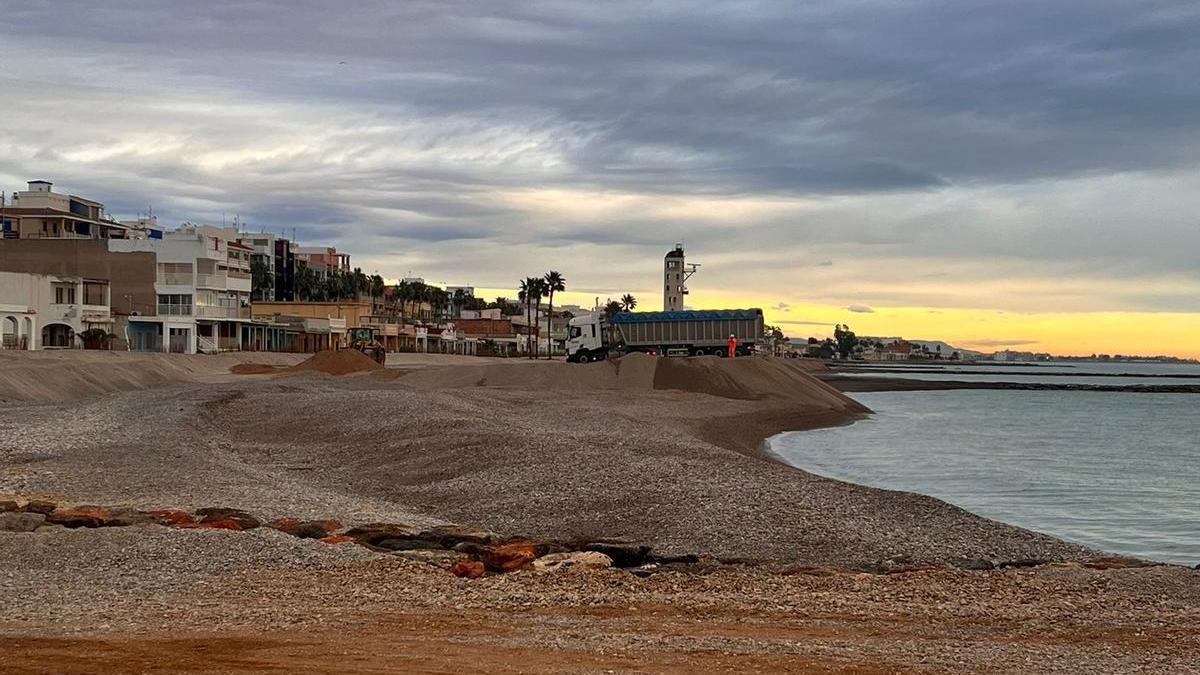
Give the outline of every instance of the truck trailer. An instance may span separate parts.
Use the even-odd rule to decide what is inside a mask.
[[[584,363],[635,351],[667,356],[727,355],[730,335],[735,336],[738,344],[736,351],[737,356],[747,356],[761,340],[763,332],[763,315],[761,309],[697,310],[654,312],[618,312],[606,320],[596,313],[572,318],[569,324],[567,347],[567,361]]]

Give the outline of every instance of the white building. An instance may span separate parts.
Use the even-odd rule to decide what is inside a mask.
[[[250,259],[253,249],[238,242],[238,232],[233,229],[208,226],[184,225],[175,231],[164,233],[162,239],[109,241],[109,250],[122,252],[148,251],[156,254],[156,272],[157,316],[132,317],[130,323],[130,348],[134,350],[190,353],[235,350],[241,348],[241,325],[250,322],[249,306],[251,287]]]
[[[76,336],[86,330],[96,328],[111,332],[113,323],[110,307],[110,287],[108,281],[77,277],[15,272],[0,272],[0,349],[17,349],[73,348],[83,346]]]

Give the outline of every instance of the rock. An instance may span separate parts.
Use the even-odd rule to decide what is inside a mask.
[[[254,529],[260,526],[260,522],[248,513],[238,509],[213,507],[196,510],[196,514],[201,517],[198,527],[209,529],[226,529],[240,531]]]
[[[45,523],[46,517],[39,513],[13,512],[4,512],[0,514],[0,531],[11,532],[32,532]]]
[[[43,515],[49,515],[57,508],[57,504],[53,502],[45,500],[35,500],[28,501],[20,510],[23,512],[36,513]]]
[[[193,525],[195,522],[191,514],[184,511],[171,509],[163,509],[145,512],[150,516],[153,517],[158,524],[170,527],[176,527],[188,525]]]
[[[335,545],[349,543],[357,543],[357,540],[352,537],[344,535],[332,535],[320,539],[319,541],[328,544]]]
[[[126,507],[121,507],[110,510],[111,516],[105,526],[112,527],[140,526],[153,524],[157,524],[157,519],[149,513]]]
[[[320,539],[325,537],[340,528],[340,524],[333,520],[313,521],[301,521],[295,518],[280,518],[267,525],[272,528],[300,538]]]
[[[528,566],[541,555],[545,553],[544,544],[533,542],[513,542],[496,546],[485,551],[483,555],[483,562],[488,570],[501,573],[515,571]]]
[[[451,549],[462,543],[485,545],[495,543],[500,538],[493,532],[487,530],[458,525],[441,525],[420,532],[417,537],[439,542],[443,548]]]
[[[700,557],[696,554],[682,554],[684,555],[664,556],[653,555],[649,556],[650,561],[656,563],[663,565],[695,565],[700,563]]]
[[[60,525],[69,528],[94,528],[110,526],[114,525],[114,514],[108,510],[95,506],[79,506],[67,508],[57,508],[46,517],[46,523]]]
[[[472,562],[471,558],[462,554],[446,550],[401,550],[393,553],[393,557],[424,563],[442,569],[451,570],[455,564],[463,562]]]
[[[581,546],[581,550],[598,552],[608,556],[616,567],[638,567],[648,562],[651,548],[647,546],[621,542],[592,542]]]
[[[396,538],[381,540],[372,545],[391,551],[435,550],[444,548],[437,542],[423,539],[411,538]]]
[[[386,523],[374,523],[352,528],[343,534],[351,537],[360,543],[375,546],[378,542],[389,539],[412,539],[417,533],[416,529],[402,524]]]
[[[986,571],[995,569],[995,565],[991,560],[984,559],[960,557],[950,561],[950,566],[958,569],[972,571]]]
[[[1039,566],[1047,563],[1048,561],[1040,559],[1026,558],[1018,559],[1000,562],[997,566],[1002,569],[1009,568],[1027,568]]]
[[[0,513],[9,512],[15,512],[21,510],[17,502],[9,500],[0,500]]]
[[[451,573],[460,578],[475,579],[482,577],[486,571],[484,563],[476,561],[461,561],[453,565],[450,569]]]
[[[567,569],[606,569],[612,567],[614,561],[605,554],[593,551],[553,553],[535,559],[532,564],[533,569],[544,572],[555,571]]]

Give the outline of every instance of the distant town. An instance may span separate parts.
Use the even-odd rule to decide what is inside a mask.
[[[352,265],[350,254],[325,244],[303,244],[269,232],[250,232],[238,221],[232,227],[184,222],[171,230],[149,214],[122,221],[109,215],[101,201],[55,190],[50,181],[33,180],[22,190],[0,199],[0,348],[25,350],[82,348],[195,354],[229,351],[313,352],[345,346],[363,330],[380,350],[502,356],[565,354],[571,318],[592,312],[607,317],[637,309],[639,300],[629,293],[593,307],[554,304],[554,294],[566,289],[566,278],[556,270],[518,280],[512,297],[478,298],[472,285],[434,285],[417,276],[400,277],[393,283]],[[756,349],[780,356],[873,361],[967,361],[1022,362],[1060,360],[1185,362],[1175,357],[1095,354],[1089,357],[1060,357],[1045,353],[1005,350],[985,354],[938,341],[858,336],[846,325],[837,325],[831,337],[788,338],[781,329],[766,324]],[[685,261],[682,244],[664,256],[663,312],[686,311],[687,283],[699,266]],[[691,349],[689,353],[725,353],[723,346]]]

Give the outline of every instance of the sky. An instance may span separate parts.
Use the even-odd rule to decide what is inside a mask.
[[[164,224],[242,222],[250,230],[293,234],[304,244],[334,244],[366,272],[478,287],[480,294],[514,296],[518,279],[555,268],[568,280],[557,301],[586,305],[631,292],[646,310],[661,308],[662,256],[680,241],[700,270],[690,283],[693,308],[758,306],[791,337],[826,336],[838,322],[861,334],[940,339],[973,349],[1200,355],[1200,6],[1193,2],[882,1],[401,2],[126,2],[95,0],[0,0],[0,188],[11,193],[32,178],[55,181],[55,189],[103,201],[118,218],[153,210]]]

